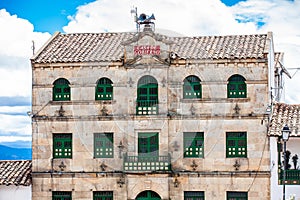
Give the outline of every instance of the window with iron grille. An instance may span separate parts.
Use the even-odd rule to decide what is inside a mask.
[[[113,158],[113,133],[95,133],[94,136],[94,157],[97,158]]]
[[[245,82],[246,80],[243,76],[239,75],[233,75],[228,79],[227,90],[227,97],[230,98],[246,98],[247,96],[247,86]]]
[[[246,192],[232,192],[228,191],[227,194],[227,200],[247,200],[248,198],[248,193]]]
[[[247,157],[247,133],[245,132],[227,132],[226,135],[226,156],[227,158],[236,157]]]
[[[72,200],[72,192],[64,191],[53,191],[52,194],[52,200]]]
[[[188,77],[184,79],[183,92],[183,98],[186,99],[198,99],[202,97],[202,89],[201,85],[200,80],[198,77],[194,76],[188,76]]]
[[[204,191],[184,191],[184,200],[204,200],[205,198],[205,196]]]
[[[113,84],[111,80],[107,78],[100,78],[98,82],[95,91],[95,99],[98,100],[112,100],[113,98],[113,88],[112,84]]]
[[[202,132],[184,132],[184,157],[188,157],[203,158],[204,156],[204,133]]]
[[[93,200],[113,200],[113,191],[94,191],[93,194]]]
[[[53,158],[72,158],[72,134],[65,133],[63,134],[53,134]]]
[[[137,102],[136,111],[137,115],[157,115],[158,113],[158,84],[155,78],[151,76],[144,76],[138,81],[137,96]]]
[[[70,84],[69,81],[63,78],[59,78],[61,79],[57,79],[53,84],[53,101],[69,101],[71,96],[71,92],[69,84]]]

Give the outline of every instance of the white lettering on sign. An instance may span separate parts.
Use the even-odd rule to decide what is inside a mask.
[[[147,45],[143,45],[141,46],[134,46],[134,55],[160,55],[160,46],[153,46]]]

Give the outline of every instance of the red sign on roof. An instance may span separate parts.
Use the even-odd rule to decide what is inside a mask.
[[[142,45],[140,46],[134,46],[134,55],[160,55],[160,46],[143,45]]]

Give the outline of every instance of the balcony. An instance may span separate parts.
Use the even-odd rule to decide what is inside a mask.
[[[290,185],[300,185],[300,170],[286,170],[286,173],[285,184]],[[283,170],[280,170],[279,173],[279,184],[283,184]]]
[[[158,113],[158,101],[156,100],[137,100],[136,114],[139,115],[157,115]]]
[[[171,169],[171,160],[170,155],[166,156],[147,157],[137,156],[128,156],[126,153],[124,156],[123,165],[124,171],[170,171]]]

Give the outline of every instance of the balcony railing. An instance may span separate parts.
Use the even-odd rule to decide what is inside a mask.
[[[136,113],[138,115],[157,115],[158,113],[158,101],[156,100],[137,100]]]
[[[147,157],[139,156],[128,156],[126,153],[124,156],[123,165],[124,171],[170,171],[171,169],[171,160],[170,155],[166,156]]]
[[[294,185],[300,185],[300,170],[286,170],[286,173],[285,184]],[[279,175],[279,184],[283,184],[283,170],[280,170]]]

